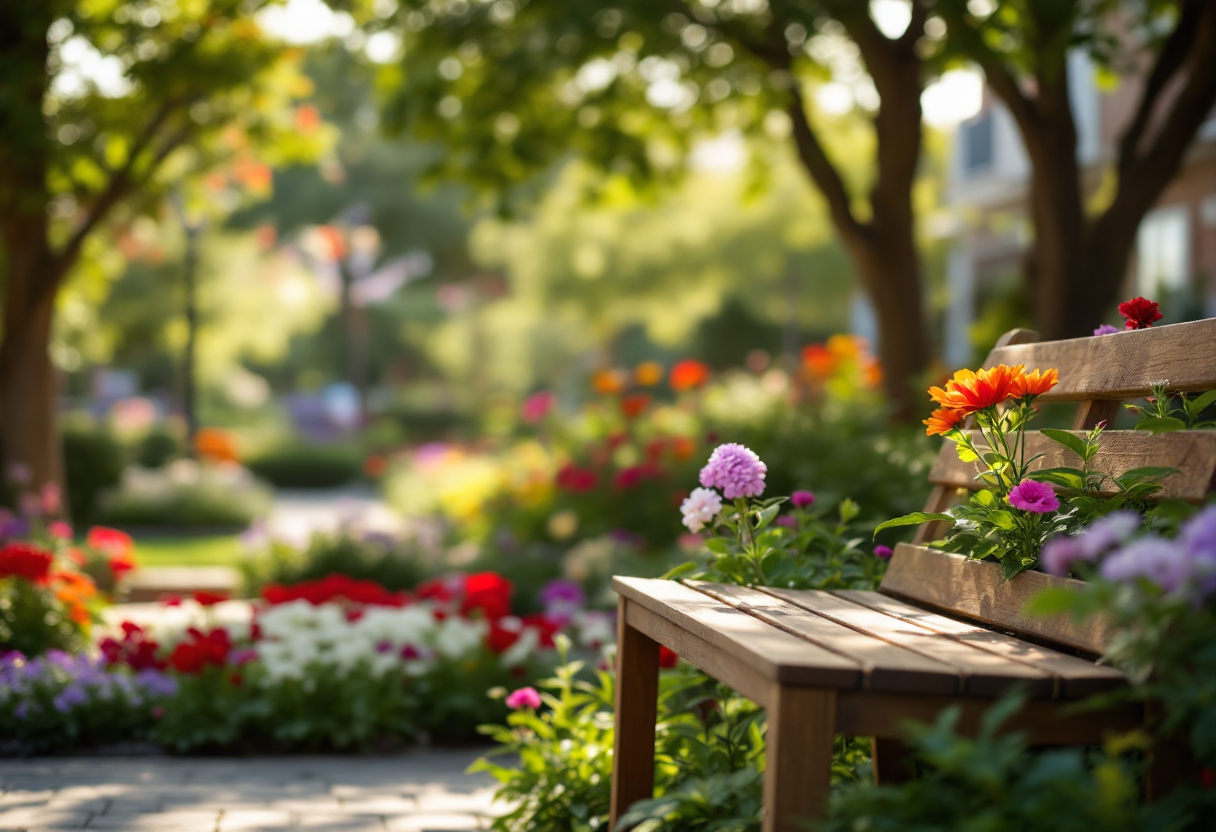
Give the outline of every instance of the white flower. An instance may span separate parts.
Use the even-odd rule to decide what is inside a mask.
[[[689,497],[682,502],[681,509],[683,516],[683,523],[691,532],[695,533],[700,531],[713,520],[722,507],[721,497],[714,490],[706,488],[696,488],[691,493]]]

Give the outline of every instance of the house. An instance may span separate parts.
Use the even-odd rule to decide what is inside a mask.
[[[1027,212],[1029,163],[1013,117],[988,90],[979,113],[959,124],[954,140],[945,200],[957,219],[946,270],[948,303],[943,328],[943,355],[949,365],[962,366],[974,355],[968,329],[985,303],[1016,286],[1021,277],[1023,258],[1033,232]],[[1123,296],[1143,295],[1157,299],[1175,297],[1195,315],[1216,316],[1216,109],[1187,153],[1182,169],[1141,223]],[[1134,82],[1126,82],[1111,90],[1100,87],[1096,69],[1087,56],[1078,52],[1070,58],[1068,69],[1078,136],[1077,152],[1091,193],[1097,192],[1116,155],[1117,140],[1132,116],[1139,92]]]

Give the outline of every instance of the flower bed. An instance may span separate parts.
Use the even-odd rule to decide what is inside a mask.
[[[497,686],[515,686],[548,673],[554,663],[556,640],[564,634],[591,653],[613,638],[613,615],[581,609],[562,585],[548,587],[549,610],[522,618],[511,613],[512,585],[496,573],[451,575],[419,585],[413,593],[394,592],[374,583],[336,575],[318,581],[267,587],[257,602],[222,601],[212,596],[176,602],[162,609],[144,607],[132,619],[114,623],[92,651],[73,658],[62,651],[32,659],[10,652],[4,659],[5,684],[0,689],[0,736],[13,738],[0,752],[28,753],[92,742],[147,738],[173,750],[370,748],[400,744],[416,738],[461,739],[472,735],[476,724],[505,718],[506,705],[486,693]],[[112,708],[118,716],[112,724],[105,721]]]

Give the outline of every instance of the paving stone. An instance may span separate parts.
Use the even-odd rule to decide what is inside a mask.
[[[292,813],[285,811],[243,809],[238,809],[225,811],[219,822],[219,832],[255,832],[259,830],[277,830],[290,828],[293,824],[293,818]]]
[[[27,829],[35,827],[67,829],[79,829],[84,827],[91,815],[87,812],[74,812],[38,810],[19,810],[0,813],[0,829],[6,830],[13,829]]]
[[[355,813],[339,813],[335,814],[318,813],[314,814],[299,814],[298,819],[298,826],[304,828],[322,829],[346,832],[384,832],[385,828],[383,818],[377,814]]]
[[[379,815],[402,814],[413,812],[419,808],[415,800],[409,798],[392,796],[364,796],[355,798],[343,799],[341,805],[343,811],[358,814],[375,814]]]
[[[192,832],[213,832],[218,826],[220,811],[173,811],[175,812],[109,814],[92,817],[88,828],[122,830],[129,832],[143,832],[143,830],[180,830]]]
[[[470,830],[482,830],[488,828],[488,824],[475,815],[463,814],[416,814],[390,817],[386,819],[387,832],[466,832]]]
[[[502,812],[505,804],[493,804],[494,789],[487,788],[466,792],[452,791],[445,789],[424,789],[417,794],[418,811],[427,813],[468,812],[483,814],[496,814]]]

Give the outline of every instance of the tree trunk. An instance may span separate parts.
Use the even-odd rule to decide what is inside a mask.
[[[14,256],[11,239],[8,244],[8,289],[6,298],[4,339],[0,347],[0,455],[9,474],[15,464],[28,469],[30,487],[39,488],[46,483],[62,484],[62,451],[57,428],[57,378],[48,353],[54,307],[55,292],[27,291],[38,288],[43,275],[28,272],[28,264],[47,261],[43,258]],[[40,247],[41,241],[36,239],[29,248]]]

